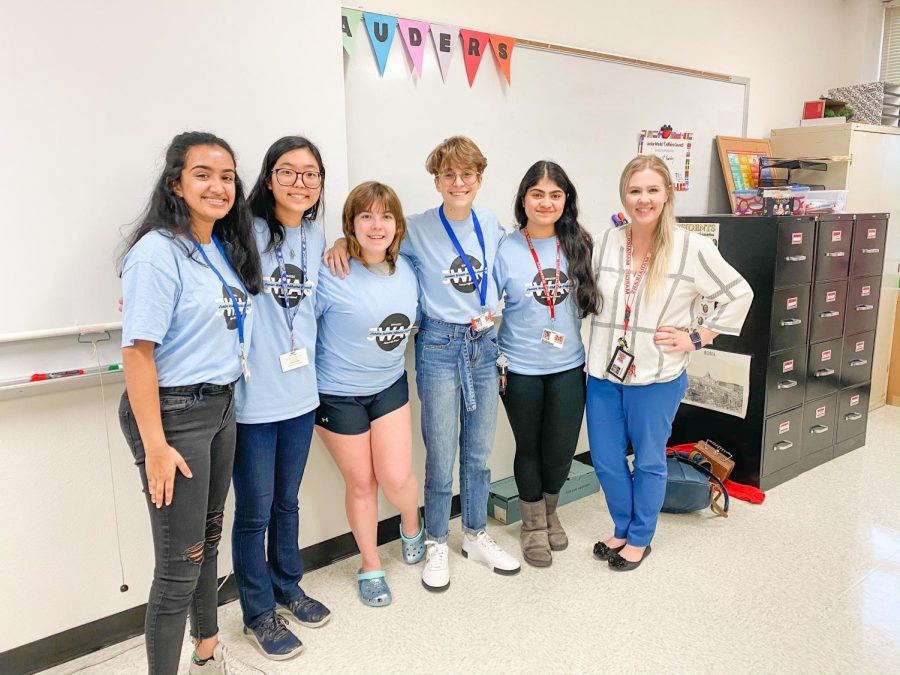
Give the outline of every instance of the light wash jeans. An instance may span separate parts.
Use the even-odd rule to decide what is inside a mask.
[[[416,340],[416,377],[418,394],[421,402],[421,422],[426,451],[425,498],[425,526],[428,539],[440,542],[447,541],[453,492],[452,484],[454,461],[459,447],[460,498],[463,530],[474,534],[485,529],[490,477],[486,464],[493,446],[499,403],[499,378],[496,366],[499,350],[494,328],[475,334],[469,325],[443,322],[426,316],[422,318]]]

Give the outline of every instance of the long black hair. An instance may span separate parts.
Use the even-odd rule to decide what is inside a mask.
[[[520,182],[514,207],[515,216],[520,229],[527,225],[527,217],[524,206],[524,200],[528,190],[545,177],[554,182],[566,195],[566,199],[562,214],[555,224],[555,231],[567,259],[570,282],[574,285],[574,297],[580,318],[600,311],[600,293],[591,269],[591,263],[593,243],[590,234],[578,223],[577,190],[561,166],[551,161],[542,160],[537,162],[530,167]]]
[[[285,236],[285,227],[275,216],[275,198],[270,186],[273,168],[280,157],[289,152],[299,149],[308,149],[318,164],[318,170],[323,176],[318,200],[303,214],[303,218],[315,220],[324,202],[325,172],[320,151],[311,141],[301,136],[285,136],[273,143],[264,156],[259,176],[250,193],[248,201],[252,215],[266,220],[270,233],[270,239],[266,250],[271,250],[282,242]]]
[[[211,133],[194,131],[178,134],[172,140],[165,154],[165,165],[153,189],[148,205],[133,232],[127,239],[122,258],[147,233],[157,230],[174,239],[176,234],[188,231],[190,222],[189,209],[183,198],[175,194],[174,185],[181,177],[188,151],[194,146],[209,145],[221,147],[234,159],[234,153],[227,142]],[[213,232],[227,250],[229,261],[249,293],[257,294],[262,288],[260,260],[251,227],[252,217],[245,201],[243,188],[240,178],[235,176],[235,200],[227,215],[214,223]],[[196,246],[177,240],[191,259],[195,260]]]

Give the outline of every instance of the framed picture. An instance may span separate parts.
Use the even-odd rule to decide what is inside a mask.
[[[759,157],[771,157],[771,148],[769,140],[722,136],[716,136],[716,142],[732,212],[735,212],[735,198],[733,192],[737,190],[754,190],[758,187],[760,178],[771,178],[771,169],[760,169]]]

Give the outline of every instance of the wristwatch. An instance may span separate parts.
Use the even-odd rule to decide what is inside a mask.
[[[696,330],[691,330],[689,333],[690,338],[694,346],[695,350],[700,350],[703,346],[702,340],[698,331]]]

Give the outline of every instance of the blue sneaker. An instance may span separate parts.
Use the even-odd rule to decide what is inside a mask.
[[[357,575],[359,591],[359,595],[362,602],[367,605],[373,607],[382,607],[390,605],[392,601],[392,596],[385,579],[385,573],[381,570],[366,572],[360,570]]]
[[[243,632],[246,638],[267,658],[273,660],[287,660],[300,654],[303,649],[303,643],[287,628],[287,622],[273,610],[267,614],[252,627],[243,626]]]
[[[420,517],[418,534],[411,538],[406,536],[403,531],[402,522],[400,525],[400,535],[402,556],[406,564],[415,564],[422,560],[426,551],[423,520]]]
[[[277,613],[282,616],[297,623],[302,626],[314,628],[319,627],[328,622],[331,616],[330,610],[322,603],[308,596],[301,591],[301,596],[296,600],[286,603],[278,603]]]

